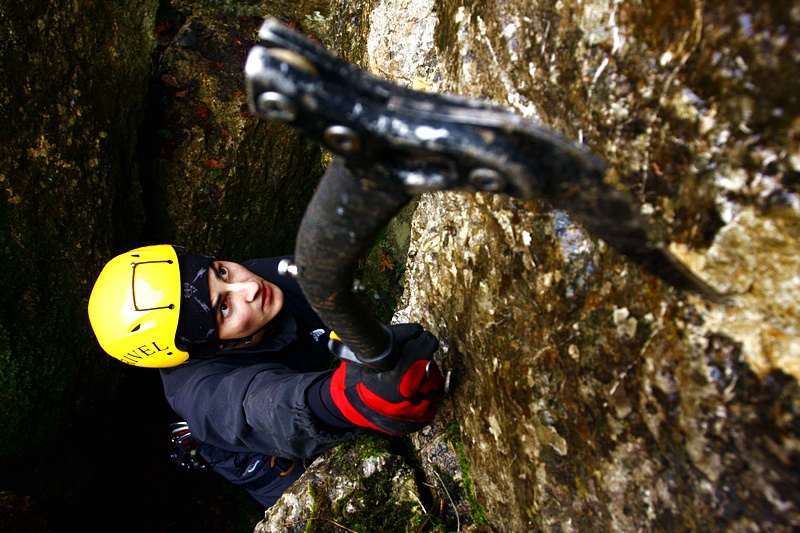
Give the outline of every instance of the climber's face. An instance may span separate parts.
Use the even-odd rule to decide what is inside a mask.
[[[258,276],[240,264],[232,262],[214,260],[209,273],[209,289],[212,308],[215,314],[218,337],[222,340],[232,340],[253,336],[252,342],[260,342],[264,326],[275,317],[282,308],[284,300],[283,292],[280,288]]]

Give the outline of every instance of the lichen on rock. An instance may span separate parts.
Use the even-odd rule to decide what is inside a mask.
[[[425,519],[425,511],[422,507],[413,471],[401,456],[391,452],[385,439],[375,435],[364,435],[327,452],[314,462],[267,513],[265,519],[256,526],[255,533],[274,533],[290,531],[334,531],[339,527],[357,531],[389,531],[416,532]]]

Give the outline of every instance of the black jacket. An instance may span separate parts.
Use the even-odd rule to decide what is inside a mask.
[[[330,332],[307,303],[296,280],[277,273],[277,265],[282,258],[248,260],[243,265],[266,280],[279,286],[284,292],[284,308],[270,323],[262,342],[252,347],[218,352],[209,356],[191,357],[182,365],[160,370],[167,400],[176,413],[187,422],[193,435],[205,448],[204,456],[216,455],[210,447],[242,454],[256,453],[290,459],[310,459],[359,433],[360,429],[348,431],[328,431],[313,414],[306,395],[314,384],[330,376],[334,362],[327,347]],[[235,483],[242,483],[241,479],[219,472]]]

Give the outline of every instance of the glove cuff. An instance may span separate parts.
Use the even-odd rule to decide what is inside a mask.
[[[366,427],[386,432],[386,431],[366,418],[349,400],[346,393],[346,375],[349,364],[343,361],[340,366],[334,373],[331,378],[330,387],[323,387],[322,394],[323,399],[325,399],[326,393],[331,403],[335,405],[345,418],[351,423],[361,427]]]
[[[357,426],[346,418],[331,397],[330,390],[331,374],[324,379],[318,380],[310,386],[307,392],[307,399],[309,407],[321,428],[330,433],[339,434],[351,431],[357,427]]]

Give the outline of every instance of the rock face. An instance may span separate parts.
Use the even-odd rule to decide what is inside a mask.
[[[362,436],[324,454],[303,475],[303,482],[297,482],[283,494],[281,501],[255,529],[255,533],[305,532],[334,530],[340,527],[350,527],[360,531],[383,531],[414,532],[426,521],[413,471],[403,457],[389,451],[386,440],[375,436]]]
[[[478,499],[496,531],[563,530],[792,530],[798,526],[798,333],[798,126],[799,10],[786,2],[725,6],[710,2],[530,2],[466,4],[445,0],[405,9],[373,8],[370,35],[379,40],[368,63],[381,73],[390,65],[408,65],[391,77],[506,104],[586,144],[615,167],[659,232],[697,273],[731,297],[731,305],[719,306],[676,292],[628,262],[542,202],[519,203],[495,197],[441,193],[422,197],[413,222],[402,320],[419,320],[438,335],[446,348],[443,363],[454,368],[458,379],[450,415],[458,420]],[[408,39],[425,23],[428,37]],[[419,43],[423,50],[405,50],[403,42]],[[390,20],[378,16],[382,9],[393,14]]]
[[[422,196],[413,217],[403,303],[394,320],[417,320],[438,335],[443,345],[442,364],[454,369],[457,383],[439,422],[457,421],[474,492],[473,510],[482,508],[485,519],[461,510],[460,523],[485,523],[495,531],[794,530],[800,523],[798,485],[798,295],[798,69],[800,65],[800,10],[786,2],[725,6],[710,2],[531,2],[463,4],[453,1],[385,2],[370,3],[361,18],[339,28],[340,34],[364,36],[366,55],[356,63],[406,86],[492,99],[584,143],[615,166],[623,183],[637,198],[655,233],[672,242],[672,250],[702,277],[731,298],[726,306],[677,292],[625,260],[543,201],[521,203],[495,196],[439,193]],[[412,439],[423,457],[436,438],[420,434]],[[428,484],[443,502],[446,498],[430,475]],[[462,471],[459,495],[468,493]],[[438,456],[452,458],[457,450]]]

